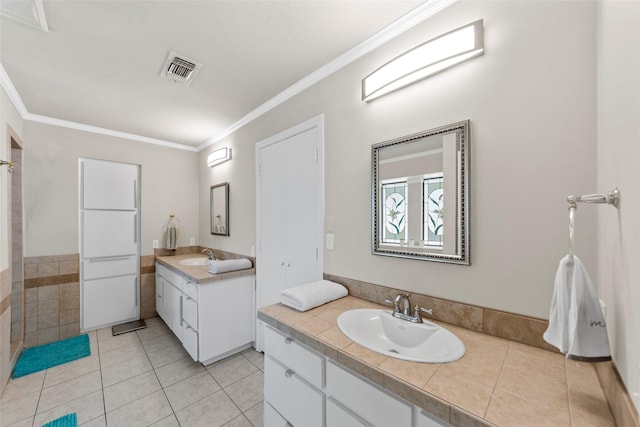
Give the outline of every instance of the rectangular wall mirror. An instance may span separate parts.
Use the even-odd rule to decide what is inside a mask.
[[[469,265],[470,263],[469,226],[469,120],[372,145],[372,254]]]
[[[229,182],[210,186],[210,203],[211,225],[211,234],[214,235],[229,236]]]

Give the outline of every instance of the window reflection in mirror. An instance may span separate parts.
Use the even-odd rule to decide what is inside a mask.
[[[373,187],[373,243],[372,250],[374,254],[465,264],[469,264],[468,202],[469,122],[465,121],[401,138],[376,144],[372,148]]]

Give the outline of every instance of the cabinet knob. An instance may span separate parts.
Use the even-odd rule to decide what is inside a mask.
[[[281,262],[281,266],[284,266],[285,263],[283,262],[285,261]]]
[[[291,264],[289,263],[288,262],[287,267],[291,267]]]
[[[295,340],[291,337],[288,337],[286,339],[285,337],[285,342],[286,344],[290,344]]]
[[[292,371],[294,370],[288,369],[284,372],[285,377],[289,378],[290,377],[296,372]]]

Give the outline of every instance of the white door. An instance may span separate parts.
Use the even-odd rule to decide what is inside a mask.
[[[280,292],[286,288],[321,279],[323,271],[322,253],[323,211],[323,135],[323,117],[319,116],[257,144],[256,148],[257,170],[257,247],[256,308],[280,302]],[[258,321],[256,331],[256,349],[262,350],[262,324]]]
[[[140,314],[139,299],[140,228],[139,185],[140,167],[136,165],[91,159],[79,159],[79,242],[81,262],[80,276],[81,286],[81,330],[85,331],[138,319]]]
[[[137,275],[123,276],[83,281],[83,303],[82,307],[83,315],[83,326],[85,330],[94,329],[103,325],[113,324],[122,321],[122,319],[131,319],[137,316],[138,299],[137,288]],[[108,306],[108,310],[104,309]]]
[[[137,191],[138,169],[137,165],[90,159],[83,159],[81,164],[82,184],[82,201],[84,209],[132,210],[137,209]]]

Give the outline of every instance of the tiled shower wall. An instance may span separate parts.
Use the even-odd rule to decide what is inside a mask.
[[[80,295],[79,272],[79,255],[74,253],[69,255],[61,255],[25,258],[24,263],[25,289],[25,347],[35,346],[78,335],[80,331]],[[141,261],[141,318],[145,319],[156,316],[155,309],[155,256],[142,256]]]

